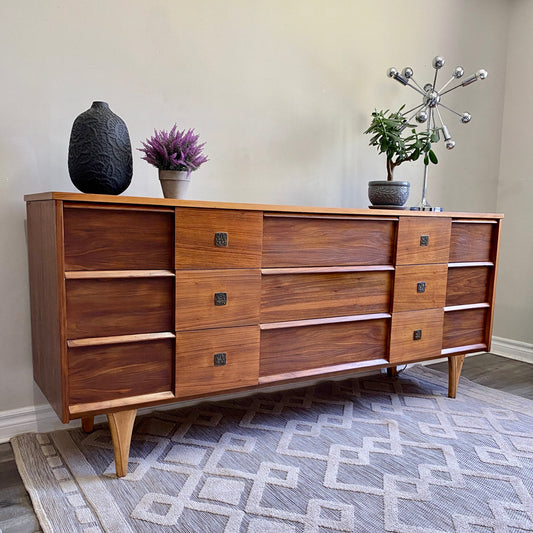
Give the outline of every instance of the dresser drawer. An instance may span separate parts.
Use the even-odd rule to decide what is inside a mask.
[[[66,271],[91,270],[145,270],[172,269],[174,264],[173,250],[174,242],[174,211],[162,209],[143,209],[103,207],[82,207],[78,204],[65,204],[63,215],[64,219],[64,258]]]
[[[263,243],[263,267],[320,266],[351,265],[392,265],[397,220],[388,219],[367,219],[343,217],[328,217],[265,215]]]
[[[393,313],[391,329],[390,352],[390,363],[405,363],[431,357],[436,357],[441,355],[443,328],[443,309],[433,309],[421,311],[413,311],[398,313]]]
[[[325,317],[345,316],[389,312],[392,287],[393,270],[334,273],[263,274],[262,278],[261,291],[261,322],[277,322]]]
[[[489,289],[492,284],[492,267],[479,266],[473,267],[452,267],[448,269],[448,276],[446,296],[446,306],[465,305],[479,303],[484,303],[489,301]]]
[[[258,385],[259,351],[259,326],[248,326],[246,327],[213,329],[209,330],[178,332],[176,336],[176,396],[182,398],[216,393],[221,391]]]
[[[398,238],[396,258],[396,265],[402,265],[436,263],[448,263],[450,238],[451,219],[447,218],[413,217],[402,217],[399,222],[398,231]]]
[[[261,278],[260,270],[242,269],[197,271],[191,270],[178,271],[176,278],[176,331],[231,326],[253,325],[259,323],[259,309]]]
[[[169,392],[173,390],[173,373],[174,339],[161,339],[152,341],[142,342],[68,348],[68,362],[69,404],[100,402],[140,395],[162,392]]]
[[[443,348],[446,349],[478,345],[484,345],[488,348],[490,339],[487,338],[487,334],[490,315],[490,307],[451,311],[446,312],[444,319]]]
[[[246,268],[259,268],[261,262],[262,212],[233,210],[186,208],[176,208],[176,232],[175,241],[176,269]]]
[[[367,320],[274,329],[268,329],[261,331],[261,349],[260,372],[261,377],[299,372],[307,370],[375,359],[387,359],[387,344],[390,319],[384,319]]]
[[[450,255],[449,262],[491,262],[495,260],[496,238],[495,234],[499,225],[490,220],[484,221],[473,221],[454,221],[451,230]]]
[[[420,265],[398,266],[396,270],[394,284],[394,290],[393,311],[398,312],[443,307],[445,303],[447,274],[448,269],[446,264],[433,264],[431,265]]]
[[[152,278],[97,279],[67,279],[66,285],[67,328],[66,333],[67,339],[77,339],[87,337],[99,337],[170,331],[174,331],[174,277],[154,277]]]

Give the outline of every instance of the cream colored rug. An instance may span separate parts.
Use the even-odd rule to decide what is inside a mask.
[[[524,533],[533,531],[533,402],[480,386],[461,378],[457,400],[447,399],[447,375],[422,367],[413,367],[395,379],[380,376],[355,379],[277,393],[260,394],[230,402],[208,403],[191,408],[153,413],[137,420],[132,443],[128,477],[115,478],[112,447],[107,427],[98,427],[90,436],[78,430],[19,435],[12,440],[19,471],[30,494],[43,531],[57,533],[96,532],[271,533],[394,532],[419,533],[463,532],[476,533]]]

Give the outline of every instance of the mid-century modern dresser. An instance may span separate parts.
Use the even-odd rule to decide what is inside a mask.
[[[114,444],[117,475],[126,475],[135,412],[141,407],[369,369],[389,368],[393,374],[397,365],[447,356],[450,364],[449,395],[454,398],[464,354],[490,348],[501,215],[297,207],[220,203],[53,192],[27,196],[28,235],[34,379],[64,423],[80,417],[84,428],[90,431],[95,414],[107,413]]]

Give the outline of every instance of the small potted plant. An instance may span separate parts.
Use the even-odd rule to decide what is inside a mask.
[[[137,149],[145,154],[142,159],[159,169],[159,177],[165,198],[183,198],[190,182],[190,174],[209,159],[203,153],[204,143],[198,144],[199,137],[192,129],[179,131],[176,123],[169,132],[164,130],[158,131],[154,129],[154,136],[142,143],[143,147]]]
[[[401,208],[408,199],[410,182],[404,181],[393,181],[394,168],[405,162],[417,160],[423,153],[425,165],[430,163],[438,164],[438,159],[431,148],[432,142],[438,141],[437,132],[427,131],[418,132],[415,125],[410,124],[402,114],[403,105],[397,112],[381,111],[374,110],[369,128],[363,133],[372,135],[369,145],[377,147],[379,154],[386,153],[387,180],[369,181],[369,198],[373,206],[386,207],[396,207]]]

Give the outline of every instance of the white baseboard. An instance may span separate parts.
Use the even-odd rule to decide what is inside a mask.
[[[493,336],[492,340],[491,353],[533,364],[533,344],[531,344],[519,341]]]
[[[6,442],[15,435],[28,432],[48,432],[60,429],[76,427],[80,425],[79,419],[68,424],[63,424],[51,406],[47,404],[42,405],[33,406],[0,412],[0,443]],[[527,343],[493,336],[491,353],[533,364],[533,345]],[[189,406],[206,400],[201,399],[158,406],[159,410]],[[251,395],[255,391],[247,391],[243,393],[229,394],[217,396],[217,400],[223,400]],[[295,388],[296,384],[286,384],[262,389],[262,392]],[[105,415],[100,415],[94,418],[96,423],[106,421]],[[430,364],[448,360],[446,358],[427,361],[421,364]],[[139,409],[139,414],[146,414],[156,408]],[[311,382],[304,382],[301,386],[307,386]],[[366,372],[359,375],[370,374],[373,372]],[[346,375],[338,377],[345,380]]]

